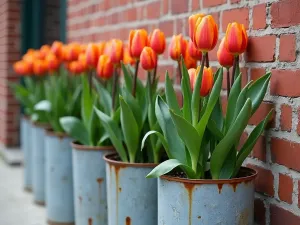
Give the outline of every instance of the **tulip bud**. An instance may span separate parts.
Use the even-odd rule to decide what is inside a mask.
[[[189,18],[189,35],[192,41],[193,41],[195,29],[196,29],[195,27],[198,19],[202,20],[201,19],[205,16],[205,14],[199,13],[197,14],[191,15]]]
[[[237,55],[241,54],[246,50],[248,42],[248,38],[244,25],[233,22],[235,23],[232,23],[228,24],[225,37],[225,46],[229,53],[230,53],[236,56]]]
[[[115,65],[119,65],[121,61],[123,58],[123,43],[122,41],[117,39],[113,39],[111,42],[111,49],[109,57],[110,57],[110,62]]]
[[[97,66],[99,56],[98,53],[98,48],[96,44],[91,43],[89,44],[88,45],[86,50],[87,64],[90,67],[96,68]]]
[[[85,53],[81,53],[78,58],[78,60],[81,64],[82,68],[82,72],[84,72],[88,69],[87,62],[87,58]]]
[[[196,22],[195,27],[194,35],[192,39],[196,48],[201,51],[203,52],[207,52],[213,50],[213,49],[216,45],[218,40],[218,28],[216,23],[211,15],[207,15],[202,18],[199,17]]]
[[[180,35],[173,35],[172,39],[169,46],[169,54],[172,59],[177,61],[181,60],[180,59],[181,54],[184,58],[186,51],[187,44],[182,35],[183,34],[178,34]]]
[[[51,47],[51,50],[50,51],[54,54],[55,54],[58,59],[62,59],[63,55],[63,44],[61,42],[57,41],[53,42],[53,43]]]
[[[150,47],[144,47],[144,48],[141,54],[140,59],[141,65],[143,69],[149,71],[155,69],[155,68],[157,65],[157,56],[153,49]]]
[[[19,62],[14,63],[13,68],[16,73],[20,75],[30,75],[32,73],[32,69],[31,64],[30,64],[27,62],[23,60],[21,61],[17,61]]]
[[[69,63],[68,62],[67,67],[68,69],[71,73],[76,74],[80,74],[84,72],[84,70],[85,72],[84,67],[81,61],[73,61]]]
[[[50,53],[46,56],[45,62],[46,61],[49,72],[54,72],[54,71],[58,70],[58,69],[60,65],[59,61],[54,54]]]
[[[105,80],[106,80],[110,79],[113,75],[113,65],[110,60],[110,57],[106,55],[101,55],[98,62],[97,69],[97,75],[101,78]]]
[[[106,43],[105,42],[101,42],[97,44],[98,48],[98,54],[100,57],[103,53],[104,54]]]
[[[186,53],[184,57],[184,62],[186,66],[187,69],[194,68],[197,66],[197,60],[196,60],[190,56],[188,49],[187,48]]]
[[[42,60],[35,60],[33,63],[33,73],[36,75],[42,75],[46,73],[48,68],[47,69],[47,65],[46,61]]]
[[[165,49],[166,42],[164,33],[158,29],[155,29],[149,37],[149,46],[155,51],[157,55],[163,54],[163,53]]]
[[[129,36],[129,50],[131,57],[136,58],[134,59],[139,59],[142,51],[144,47],[148,45],[148,40],[147,31],[143,29],[138,29],[140,30],[131,30]]]
[[[202,52],[195,47],[193,42],[190,40],[188,44],[188,48],[187,46],[188,51],[187,51],[192,58],[196,60],[202,60]]]
[[[230,53],[229,53],[225,47],[225,38],[223,38],[220,45],[217,53],[217,57],[219,62],[221,66],[228,68],[232,67],[234,62],[234,56]]]
[[[40,49],[40,53],[41,59],[45,59],[46,57],[50,51],[50,46],[48,45],[43,45]]]
[[[200,96],[204,97],[208,95],[213,86],[214,79],[213,77],[213,73],[211,68],[204,67],[201,86],[200,92]],[[199,73],[200,69],[200,66],[198,66],[197,69],[195,69],[193,68],[188,70],[189,75],[190,77],[190,81],[191,89],[194,90],[194,87],[196,83],[197,77]]]
[[[68,61],[75,61],[77,60],[79,55],[81,52],[81,46],[77,43],[72,43],[68,45],[65,50],[65,60]]]
[[[131,57],[129,51],[128,47],[127,46],[124,50],[123,59],[123,63],[126,64],[134,65],[135,63],[135,62],[134,58]]]

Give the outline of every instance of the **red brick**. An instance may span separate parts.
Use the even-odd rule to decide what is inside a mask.
[[[174,22],[173,20],[169,20],[167,21],[163,21],[159,23],[159,29],[163,31],[166,37],[171,37],[173,35],[174,29]]]
[[[246,141],[248,137],[248,134],[245,132],[243,132],[240,138],[238,149],[239,150],[240,150]]]
[[[300,149],[300,144],[283,139],[277,138],[272,138],[271,141],[271,150],[272,162],[282,165],[300,172],[300,165],[299,161]]]
[[[250,125],[256,125],[262,121],[267,115],[270,111],[272,109],[274,109],[274,105],[272,103],[262,102],[262,103],[257,110],[250,119],[249,122]],[[272,123],[274,122],[275,114],[274,110],[273,112],[273,116],[272,114],[271,119],[269,122],[270,125],[275,126]]]
[[[280,45],[279,60],[282,61],[292,62],[296,60],[296,39],[295,35],[281,35],[280,38]]]
[[[232,5],[234,3],[238,3],[242,0],[231,0]]]
[[[249,9],[247,8],[238,8],[240,9],[235,9],[223,11],[222,22],[222,31],[225,32],[227,28],[228,23],[237,22],[243,24],[247,30],[249,26]]]
[[[275,95],[291,97],[299,97],[300,95],[300,88],[298,88],[300,85],[300,70],[272,70],[271,84],[270,89],[270,93],[271,95]]]
[[[206,7],[211,7],[224,4],[227,3],[227,0],[204,0],[202,1],[203,3],[203,7],[208,8]]]
[[[248,164],[247,166],[254,169],[258,172],[257,178],[255,180],[255,189],[257,192],[264,193],[270,196],[274,196],[274,177],[271,171],[257,166]]]
[[[162,10],[162,16],[163,16],[169,13],[169,0],[161,0],[160,3],[161,1],[161,6],[160,7]]]
[[[298,182],[298,206],[300,209],[300,179]]]
[[[298,118],[297,131],[298,135],[300,135],[300,106],[298,109]]]
[[[253,80],[254,81],[258,79],[262,76],[266,74],[266,69],[262,68],[251,68],[250,80]]]
[[[265,225],[266,219],[266,211],[264,203],[261,199],[255,199],[254,206],[254,220],[257,224],[261,225]]]
[[[278,193],[280,200],[284,201],[290,204],[292,204],[292,200],[293,186],[293,181],[291,177],[283,174],[279,174],[279,188]]]
[[[189,1],[173,0],[171,0],[171,13],[174,14],[178,14],[187,12],[188,10]]]
[[[278,2],[274,2],[271,6],[271,10],[270,11],[272,19],[272,23],[271,26],[274,27],[288,27],[300,24],[300,1],[298,0],[282,0]]]
[[[300,224],[300,217],[296,215],[291,212],[284,209],[279,206],[272,204],[270,206],[270,224],[273,225],[296,225]]]
[[[281,130],[286,131],[291,131],[292,127],[292,110],[291,106],[284,104],[282,105],[281,106],[281,113],[280,120]]]
[[[150,3],[146,6],[147,10],[147,18],[150,19],[155,19],[160,17],[160,2],[153,2],[151,3]]]
[[[252,156],[259,159],[260,160],[266,162],[266,137],[264,136],[260,136],[255,145],[252,152]]]
[[[242,74],[242,87],[244,87],[248,82],[248,76],[247,74],[248,68],[246,68],[242,67],[244,68],[240,68],[240,70]],[[223,81],[222,85],[222,89],[226,89],[227,91],[227,69],[224,68],[223,71],[224,69]],[[230,80],[232,76],[232,68],[230,68]]]
[[[253,29],[262,29],[266,28],[266,4],[261,4],[253,7]]]
[[[275,54],[276,36],[272,35],[271,36],[255,37],[250,37],[249,39],[247,55],[247,61],[250,62],[273,62],[275,59]]]
[[[200,8],[200,1],[198,0],[192,0],[192,11],[198,11]]]

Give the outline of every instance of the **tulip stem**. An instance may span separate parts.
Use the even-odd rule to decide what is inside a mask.
[[[239,55],[235,56],[234,59],[233,68],[232,72],[231,87],[233,86],[235,79],[235,75],[237,67],[238,65],[239,67]]]
[[[231,89],[230,84],[230,73],[229,68],[225,68],[227,69],[227,98],[229,98],[230,90]]]
[[[207,51],[205,59],[206,63],[206,67],[209,68],[209,55]]]
[[[93,72],[91,69],[88,75],[88,80],[89,78],[88,82],[89,80],[89,86],[90,94],[91,96],[92,90],[92,82]]]
[[[154,86],[156,80],[157,68],[157,64],[154,69],[153,75],[152,86]]]
[[[139,60],[137,60],[135,66],[134,83],[133,81],[132,95],[135,97],[136,93],[136,87],[138,72],[139,64]]]
[[[179,83],[181,86],[182,76],[182,65],[181,64],[182,60],[182,56],[181,56],[179,61],[178,62],[179,77]],[[181,103],[183,106],[183,95],[181,91]]]
[[[117,89],[118,77],[117,69],[118,68],[114,67],[113,75],[113,79],[112,94],[112,109],[114,112],[115,108],[115,102]]]

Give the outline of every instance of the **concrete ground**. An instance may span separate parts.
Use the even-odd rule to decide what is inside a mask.
[[[32,193],[25,192],[23,189],[23,170],[22,166],[8,166],[0,157],[0,225],[46,225],[46,216],[45,207],[35,205],[33,202],[33,198]]]

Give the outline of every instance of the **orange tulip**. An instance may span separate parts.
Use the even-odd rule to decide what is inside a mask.
[[[180,56],[183,55],[183,58],[186,52],[186,50],[187,44],[182,35],[183,34],[178,34],[180,35],[173,35],[172,39],[169,46],[169,54],[172,59],[177,61],[180,60]]]
[[[197,66],[197,60],[194,59],[194,57],[193,59],[189,53],[188,49],[187,48],[186,53],[184,57],[184,61],[187,69],[194,68]]]
[[[80,44],[76,43],[72,43],[68,45],[65,50],[65,60],[68,61],[73,61],[77,60],[79,55],[81,52],[81,48]]]
[[[28,75],[32,74],[32,69],[31,64],[30,64],[27,62],[23,60],[21,61],[15,62],[13,66],[15,72],[20,75]]]
[[[230,53],[229,53],[225,47],[225,38],[223,38],[220,45],[217,53],[217,57],[219,62],[221,66],[228,68],[232,67],[234,62],[234,56]]]
[[[73,61],[67,64],[67,66],[69,71],[74,74],[82,74],[80,73],[85,72],[84,66],[82,62],[80,61]]]
[[[136,58],[134,59],[139,59],[142,51],[144,47],[148,45],[148,38],[147,31],[143,29],[138,29],[140,30],[131,30],[129,36],[129,50],[131,57]]]
[[[46,61],[48,68],[49,72],[53,72],[57,70],[58,70],[58,69],[60,65],[59,61],[56,56],[52,53],[49,53],[46,57],[45,61]]]
[[[140,59],[141,65],[143,69],[149,71],[155,69],[155,68],[157,65],[157,56],[154,50],[150,47],[144,47],[144,48],[141,54]]]
[[[218,28],[216,23],[211,15],[208,15],[201,18],[199,17],[196,22],[195,27],[194,33],[193,34],[192,39],[197,49],[203,52],[207,52],[212,50],[216,45],[218,40]]]
[[[202,60],[202,52],[195,47],[193,42],[190,40],[188,44],[187,51],[192,58],[196,60]]]
[[[195,27],[198,19],[202,20],[201,19],[205,16],[205,14],[199,13],[197,14],[191,15],[189,18],[189,35],[192,41],[193,41],[194,37]]]
[[[123,63],[126,64],[134,65],[135,63],[135,61],[130,55],[128,47],[126,47],[124,48],[123,59]]]
[[[204,67],[201,86],[200,92],[200,96],[204,97],[208,95],[213,86],[214,79],[213,77],[213,73],[211,68]],[[190,78],[190,83],[192,90],[193,90],[196,83],[196,80],[200,70],[200,66],[198,66],[197,69],[195,69],[193,68],[188,70],[188,71]]]
[[[98,48],[98,53],[100,57],[103,53],[104,54],[106,43],[105,42],[101,42],[97,44]]]
[[[78,58],[78,60],[81,64],[82,68],[83,71],[81,72],[83,72],[87,70],[88,68],[87,61],[87,57],[85,53],[81,53]]]
[[[40,55],[42,59],[45,59],[48,54],[50,51],[50,46],[48,45],[43,45],[40,49]]]
[[[25,54],[22,58],[22,60],[29,64],[31,69],[32,72],[33,66],[33,62],[37,59],[34,58],[33,53],[27,54],[29,53]]]
[[[92,43],[88,44],[86,51],[87,65],[90,67],[96,68],[97,66],[99,56],[98,52],[98,48],[96,44]]]
[[[113,76],[113,65],[110,60],[110,57],[106,55],[101,55],[98,62],[97,69],[97,75],[102,78],[102,79],[107,80]]]
[[[62,59],[63,55],[63,46],[62,42],[56,41],[54,41],[51,47],[51,50],[50,51],[54,54],[55,54],[58,59]]]
[[[35,60],[33,63],[33,73],[36,75],[43,75],[47,72],[47,68],[48,70],[47,64],[45,60]]]
[[[229,52],[235,56],[241,54],[246,50],[248,42],[248,38],[244,25],[235,22],[233,23],[228,24],[225,37],[225,46],[228,51]]]
[[[157,55],[163,54],[164,50],[165,50],[166,42],[164,33],[158,29],[155,29],[149,37],[149,46],[155,51]]]
[[[109,55],[111,63],[113,63],[115,65],[119,65],[121,61],[123,58],[123,42],[120,40],[116,39],[112,39],[111,44],[111,48],[110,55]]]

